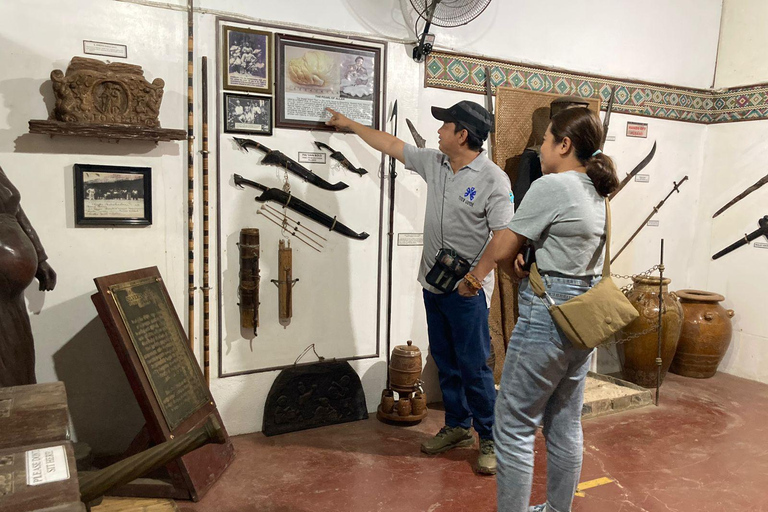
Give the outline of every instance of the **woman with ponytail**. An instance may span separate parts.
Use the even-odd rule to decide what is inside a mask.
[[[584,387],[592,351],[575,348],[553,321],[546,305],[531,289],[519,250],[528,239],[532,242],[539,271],[549,295],[559,304],[585,292],[601,278],[605,243],[606,198],[619,184],[613,161],[600,150],[602,128],[597,116],[586,108],[579,107],[563,110],[552,118],[541,148],[542,177],[533,182],[508,228],[493,237],[480,261],[459,287],[459,294],[470,296],[476,294],[476,285],[497,265],[514,265],[514,272],[521,280],[518,301],[520,315],[510,340],[495,408],[494,438],[498,464],[497,472],[498,512],[570,512],[581,470],[583,440],[581,422]],[[547,503],[529,507],[533,470],[535,432],[542,423],[547,447]]]

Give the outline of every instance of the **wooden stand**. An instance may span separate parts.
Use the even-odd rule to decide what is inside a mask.
[[[65,122],[53,120],[29,120],[29,131],[34,134],[61,135],[70,136],[93,137],[105,139],[127,139],[131,140],[164,141],[185,140],[187,136],[186,130],[155,128],[123,124],[91,123],[85,123]]]
[[[153,445],[173,439],[203,425],[211,415],[223,425],[215,404],[177,316],[157,268],[152,267],[94,279],[98,292],[91,297],[130,383],[145,418],[146,423],[127,451],[126,456],[133,455]],[[139,479],[114,491],[113,495],[199,500],[226,469],[234,457],[234,449],[225,431],[226,444],[207,444],[167,465],[168,480]]]
[[[428,410],[425,404],[425,408],[422,413],[416,414],[400,415],[398,412],[398,404],[399,400],[394,401],[394,403],[391,413],[384,412],[384,400],[382,397],[382,403],[380,403],[377,409],[377,419],[384,422],[391,422],[397,424],[411,425],[419,422],[428,415]],[[395,390],[397,391],[400,398],[408,398],[413,404],[414,391],[407,392]]]

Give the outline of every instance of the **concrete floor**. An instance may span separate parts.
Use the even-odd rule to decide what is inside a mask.
[[[727,512],[768,511],[768,385],[720,374],[709,380],[690,379],[670,374],[662,387],[660,405],[584,421],[585,455],[581,481],[589,488],[575,498],[573,512]],[[237,459],[200,503],[177,502],[181,511],[240,512],[346,512],[392,511],[399,512],[496,511],[496,478],[476,476],[470,467],[477,455],[476,448],[457,449],[435,457],[419,453],[419,443],[441,428],[444,413],[434,409],[420,425],[409,427],[388,426],[374,419],[271,437],[255,434],[234,437]],[[539,437],[532,502],[539,503],[545,500],[545,451],[543,438]]]

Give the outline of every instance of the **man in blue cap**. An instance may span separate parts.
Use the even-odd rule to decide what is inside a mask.
[[[491,232],[504,230],[512,219],[511,186],[508,176],[486,156],[482,146],[493,126],[493,119],[486,109],[474,102],[462,101],[448,108],[432,107],[432,115],[443,123],[438,131],[439,150],[417,148],[387,133],[364,126],[330,109],[332,117],[326,124],[354,132],[373,148],[401,161],[407,169],[417,172],[427,182],[427,199],[424,228],[424,244],[418,279],[423,288],[431,354],[437,366],[445,410],[445,426],[432,438],[422,443],[421,450],[431,455],[474,443],[471,426],[479,433],[480,449],[476,470],[483,474],[496,474],[496,460],[492,433],[495,397],[493,374],[486,362],[490,353],[488,314],[494,283],[493,272],[482,282],[467,282],[468,286],[480,292],[474,297],[463,297],[455,290],[467,269],[473,268],[484,251]],[[453,275],[457,260],[462,270]]]

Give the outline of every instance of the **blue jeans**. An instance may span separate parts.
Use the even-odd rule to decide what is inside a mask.
[[[592,351],[576,349],[553,321],[544,303],[532,292],[527,278],[520,284],[519,299],[519,318],[512,334],[507,353],[496,404],[494,433],[498,466],[497,475],[498,512],[528,512],[533,474],[535,430],[542,422],[547,449],[547,498],[548,512],[570,512],[581,471],[583,439],[581,420],[584,388]],[[569,278],[544,275],[543,280],[550,297],[559,304],[586,291],[597,282],[599,278]]]
[[[437,294],[423,290],[426,313],[430,351],[438,369],[438,374],[445,410],[445,424],[450,427],[470,428],[471,422],[481,439],[493,439],[494,402],[496,395],[493,374],[487,364],[490,351],[490,336],[488,322],[488,310],[483,290],[475,297],[463,297],[456,291],[444,294]]]

